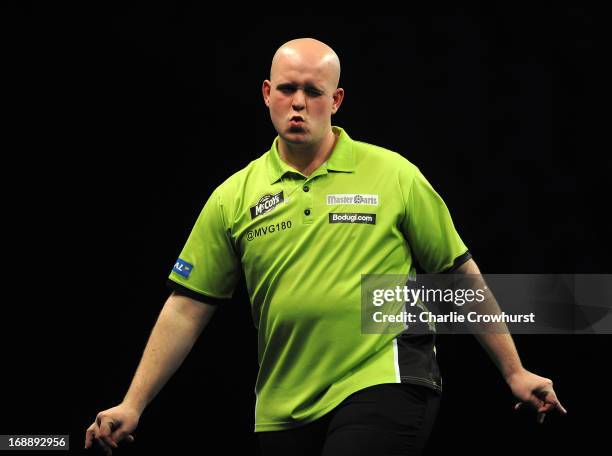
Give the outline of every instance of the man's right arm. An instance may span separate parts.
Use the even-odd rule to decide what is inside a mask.
[[[213,315],[216,307],[193,299],[183,295],[172,293],[167,300],[150,335],[141,360],[123,402],[135,408],[141,413],[179,367],[193,346],[198,337]]]
[[[108,455],[112,448],[117,448],[116,442],[126,439],[132,442],[133,438],[130,434],[136,427],[140,416],[146,407],[162,388],[184,360],[202,331],[211,319],[216,307],[180,294],[172,293],[165,303],[153,328],[130,386],[121,404],[115,407],[99,413],[94,423],[87,429],[85,447],[89,448],[95,437]]]

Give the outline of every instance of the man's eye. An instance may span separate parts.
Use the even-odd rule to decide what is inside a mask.
[[[315,89],[304,89],[305,93],[310,96],[315,97],[321,96],[322,94],[321,92]],[[286,94],[292,93],[296,91],[296,88],[290,87],[280,87],[278,90]]]

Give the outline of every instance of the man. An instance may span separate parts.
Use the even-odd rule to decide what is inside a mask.
[[[161,311],[124,402],[99,414],[86,433],[86,449],[95,438],[109,455],[121,440],[130,441],[144,409],[180,365],[219,304],[232,296],[240,271],[244,272],[258,334],[259,362],[255,427],[264,455],[283,454],[419,454],[425,444],[438,410],[441,381],[435,358],[434,338],[392,334],[363,334],[360,328],[360,274],[408,274],[418,262],[425,271],[479,274],[479,270],[456,231],[446,206],[417,168],[397,153],[351,139],[342,128],[331,126],[331,118],[343,103],[344,91],[338,87],[341,63],[332,48],[312,38],[292,40],[280,47],[272,60],[270,79],[263,82],[262,94],[278,136],[269,151],[218,186],[206,203],[168,279],[174,290]],[[519,401],[536,407],[539,422],[552,408],[567,413],[557,399],[550,380],[526,371],[522,366],[509,333],[477,335]]]

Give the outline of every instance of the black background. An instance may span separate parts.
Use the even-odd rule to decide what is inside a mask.
[[[331,45],[340,56],[345,101],[332,123],[344,127],[352,138],[396,150],[418,166],[445,200],[461,236],[484,273],[610,273],[607,233],[609,150],[599,141],[601,90],[597,55],[594,49],[595,11],[561,7],[524,10],[500,7],[407,12],[404,16],[229,15],[193,8],[152,7],[92,11],[32,6],[4,11],[1,17],[5,98],[3,177],[6,281],[2,338],[3,390],[0,434],[70,434],[75,453],[96,414],[122,400],[152,327],[168,294],[164,282],[206,198],[218,184],[267,150],[276,135],[259,90],[275,50],[287,40],[310,35]],[[514,338],[525,367],[552,380],[568,416],[551,416],[539,427],[533,414],[513,412],[514,398],[487,356],[472,336],[440,336],[437,350],[445,383],[442,407],[430,440],[429,455],[454,450],[482,454],[503,451],[552,451],[601,448],[606,417],[605,369],[609,363],[610,336],[522,336]],[[212,448],[242,446],[245,454],[258,454],[253,430],[256,335],[243,285],[232,300],[219,310],[180,369],[144,413],[132,446],[117,453],[146,454],[162,448],[184,455],[194,447],[203,454],[225,454]]]

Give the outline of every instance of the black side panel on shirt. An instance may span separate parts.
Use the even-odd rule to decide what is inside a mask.
[[[442,392],[442,381],[439,367],[434,350],[435,341],[436,337],[435,333],[419,333],[415,334],[408,331],[401,334],[397,337],[398,359],[398,364],[401,383],[410,383],[424,385],[438,392]],[[442,273],[451,273],[467,261],[473,257],[469,250],[455,259],[452,266]]]
[[[217,306],[225,303],[228,299],[222,299],[213,297],[200,293],[194,291],[187,288],[182,285],[175,282],[170,279],[167,279],[166,283],[176,294],[186,296],[204,303],[213,305]]]
[[[397,336],[398,362],[401,383],[409,383],[423,385],[428,387],[438,392],[442,392],[442,381],[439,368],[433,348],[435,343],[435,334],[413,334],[405,332]]]
[[[468,249],[468,251],[466,251],[466,252],[455,259],[452,266],[446,270],[442,271],[442,273],[451,273],[453,272],[463,264],[473,257],[472,256]]]

